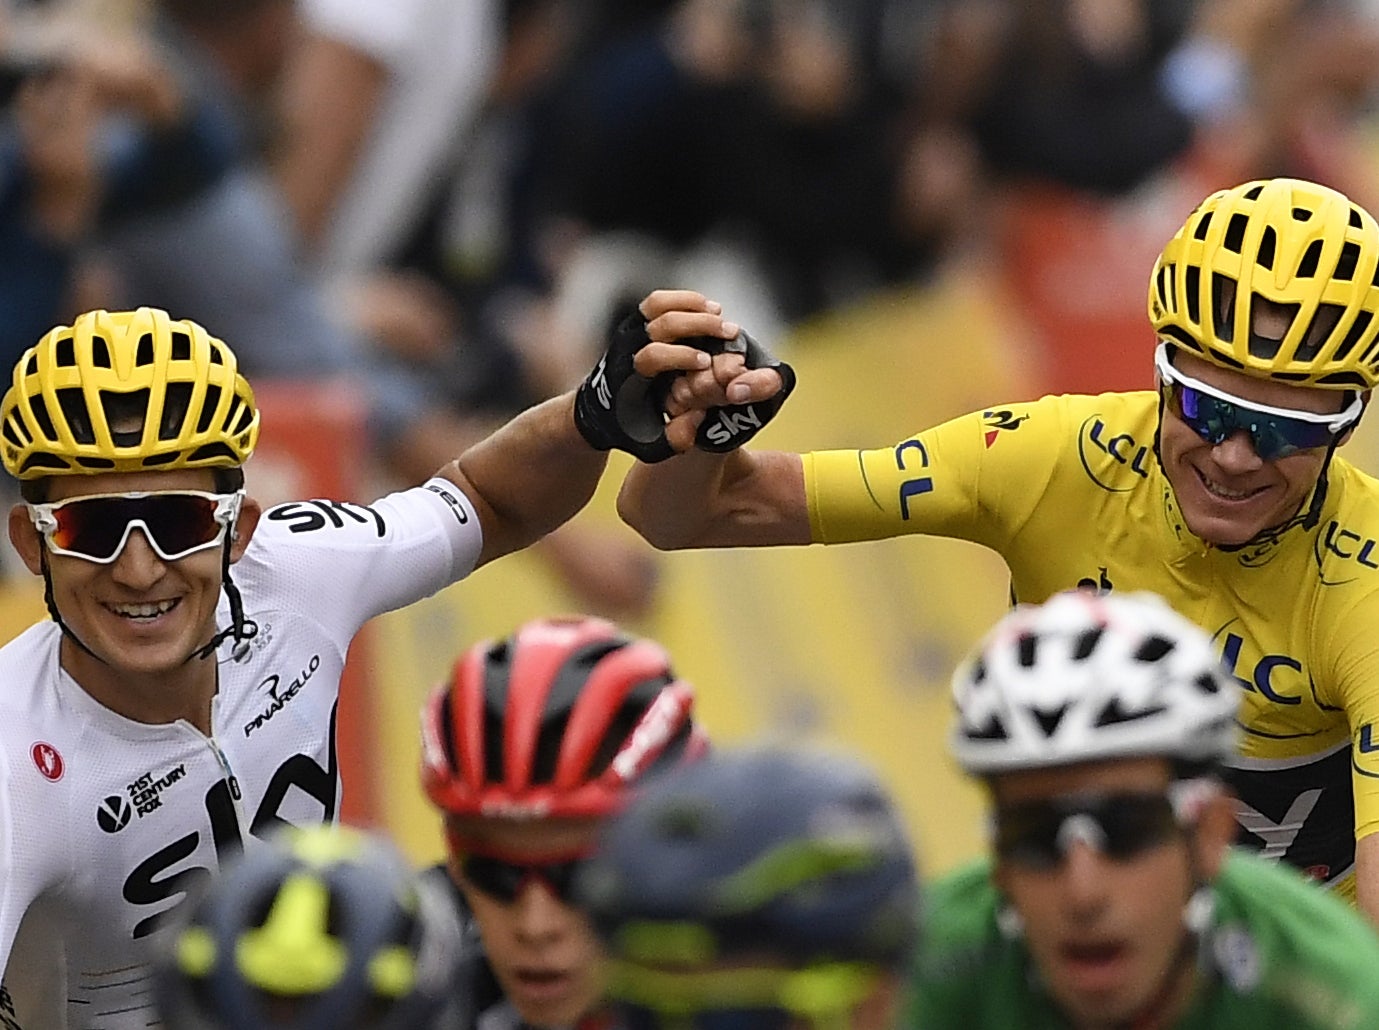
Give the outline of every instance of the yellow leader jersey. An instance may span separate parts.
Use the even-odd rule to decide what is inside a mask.
[[[1054,397],[969,414],[883,449],[808,453],[804,465],[813,540],[825,543],[880,539],[907,533],[946,535],[987,545],[1002,555],[1010,569],[1013,599],[1035,603],[1072,587],[1154,591],[1213,635],[1226,665],[1244,688],[1242,748],[1230,776],[1238,793],[1241,842],[1292,864],[1354,899],[1354,840],[1379,828],[1379,482],[1335,456],[1320,521],[1314,529],[1290,528],[1274,542],[1228,552],[1207,545],[1187,530],[1153,451],[1159,400],[1154,391]]]

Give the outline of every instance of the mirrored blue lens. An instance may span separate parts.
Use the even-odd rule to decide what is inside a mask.
[[[1303,450],[1325,446],[1333,439],[1327,425],[1272,414],[1218,398],[1181,383],[1174,383],[1173,387],[1179,413],[1184,421],[1205,440],[1213,445],[1221,443],[1238,431],[1246,431],[1259,458],[1269,461]]]

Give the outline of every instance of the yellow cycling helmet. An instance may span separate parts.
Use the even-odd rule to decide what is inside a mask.
[[[1278,178],[1251,182],[1212,194],[1193,212],[1156,261],[1148,291],[1148,314],[1159,335],[1219,366],[1261,378],[1330,389],[1368,390],[1379,381],[1379,222],[1336,190],[1307,181]]]
[[[21,481],[48,476],[197,468],[236,468],[243,465],[254,449],[261,423],[248,382],[239,374],[232,350],[194,322],[174,320],[164,311],[146,307],[130,312],[91,311],[78,317],[72,326],[52,329],[17,361],[11,386],[0,403],[0,444],[5,470]]]

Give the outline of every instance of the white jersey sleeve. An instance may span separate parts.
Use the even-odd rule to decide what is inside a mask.
[[[264,513],[244,557],[231,570],[236,582],[250,589],[260,584],[274,584],[274,593],[281,593],[283,582],[291,584],[293,593],[315,599],[310,612],[328,633],[346,643],[368,619],[422,599],[472,572],[482,546],[482,532],[475,509],[463,492],[448,480],[436,478],[419,487],[393,493],[368,505],[330,500],[295,501],[277,505]]]

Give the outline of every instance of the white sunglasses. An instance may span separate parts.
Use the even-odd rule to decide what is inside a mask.
[[[164,561],[174,561],[221,544],[240,512],[246,493],[242,490],[227,495],[191,490],[117,493],[86,495],[52,503],[26,504],[31,519],[52,553],[108,565],[118,560],[135,528],[141,529],[154,552]]]

